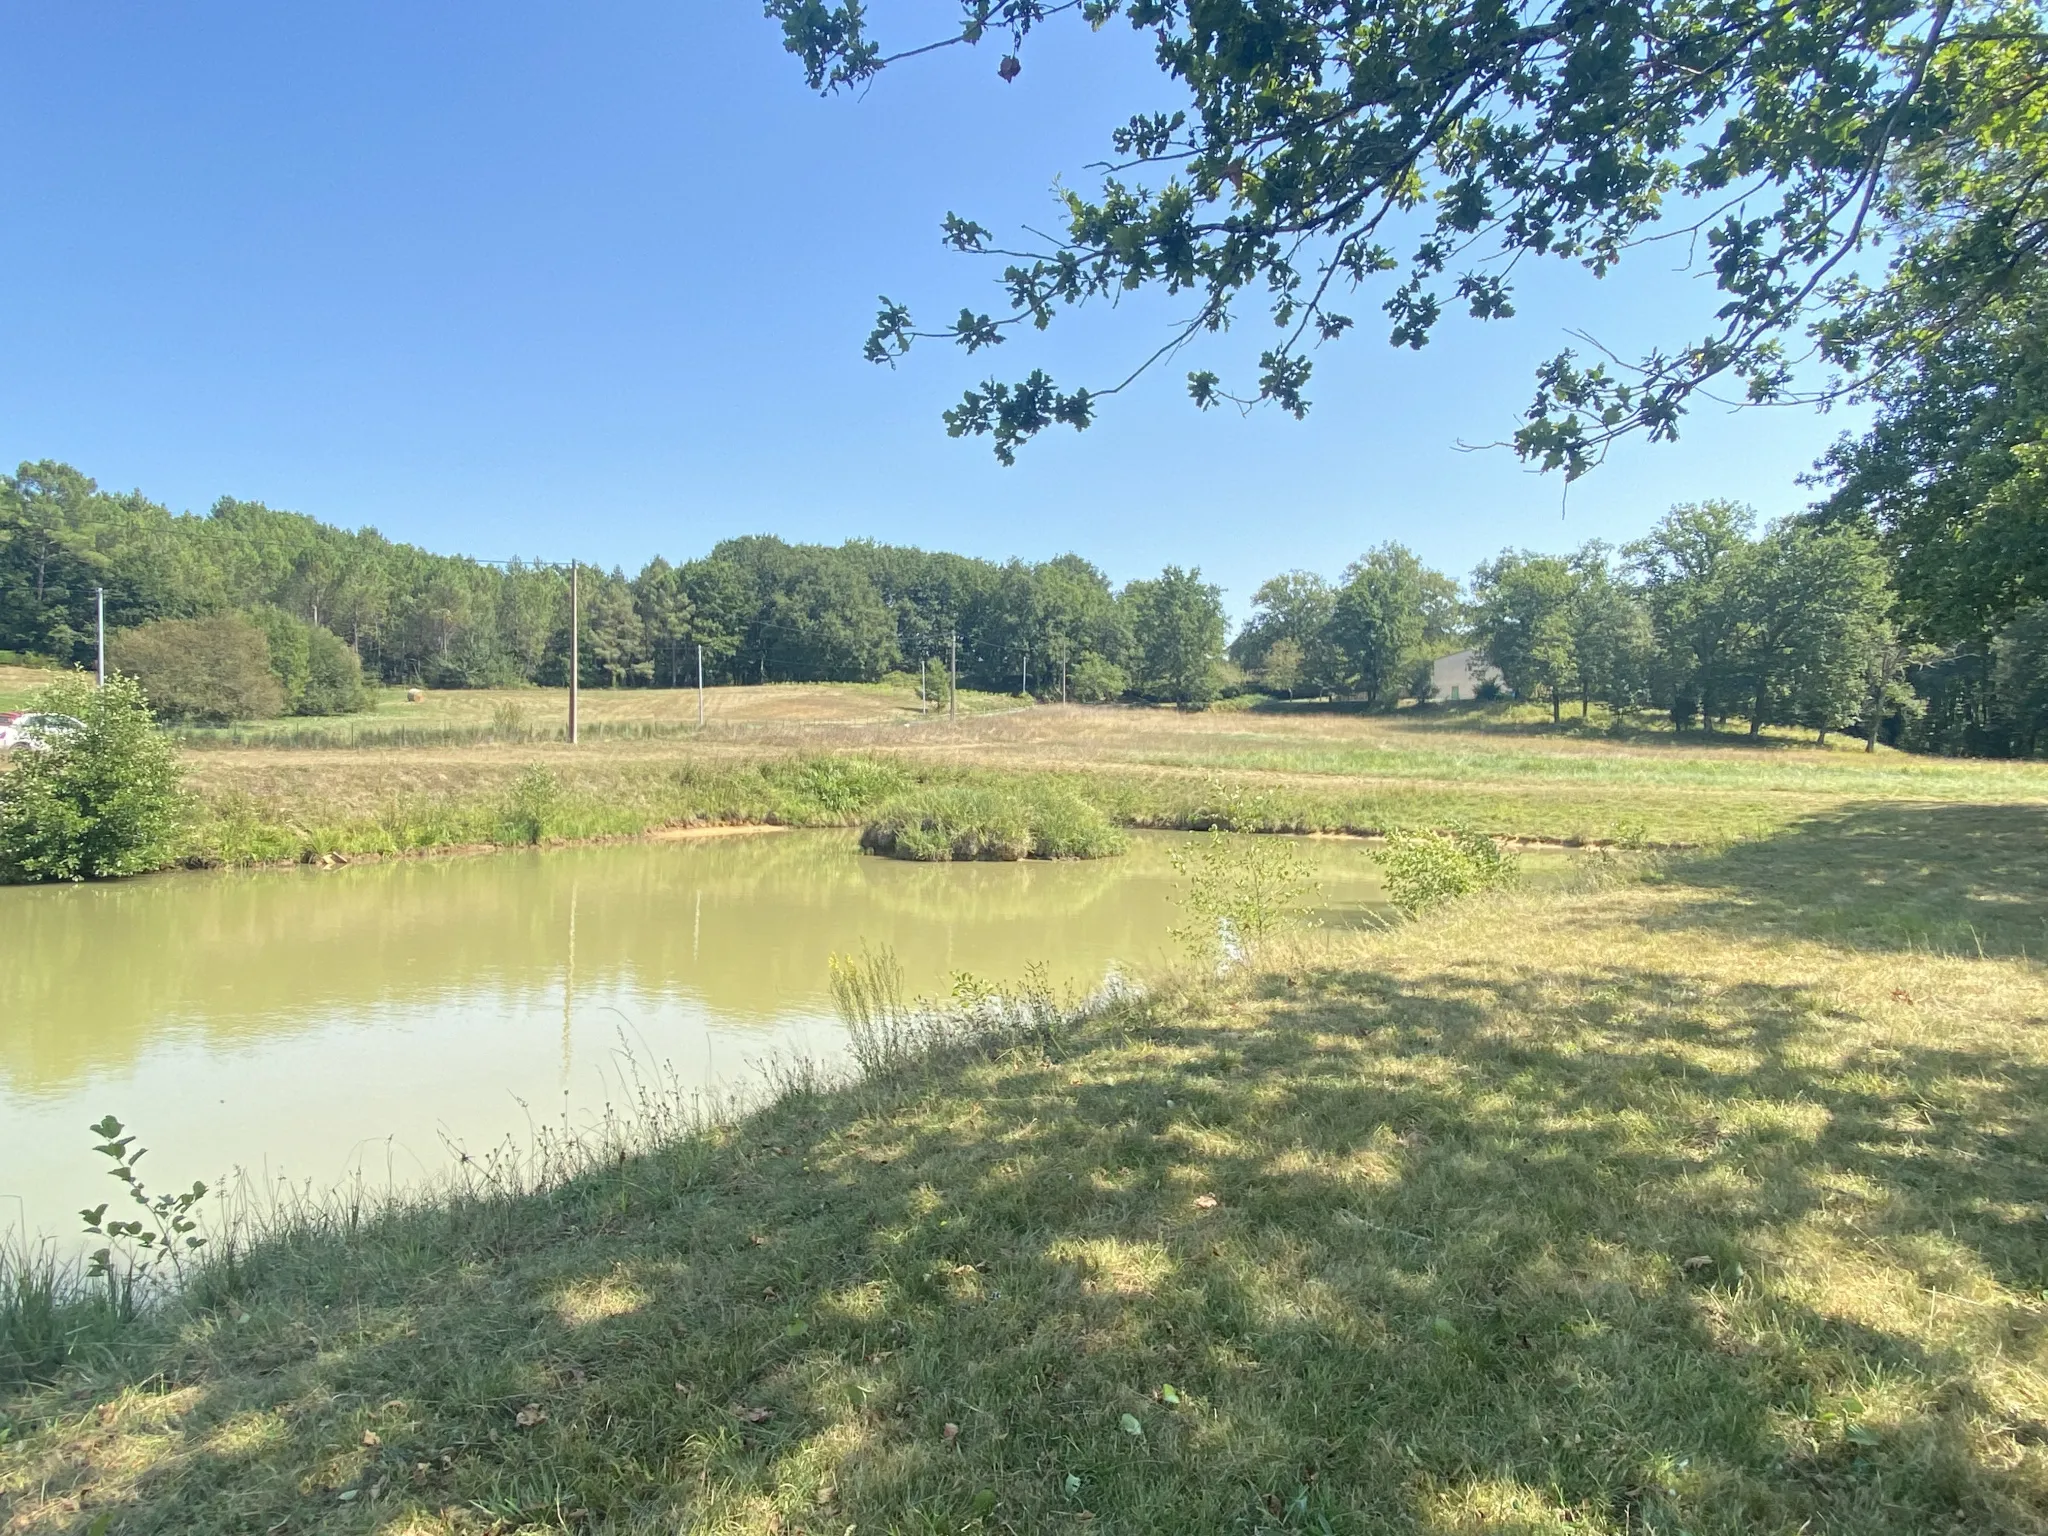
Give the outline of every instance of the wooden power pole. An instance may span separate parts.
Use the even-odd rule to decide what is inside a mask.
[[[568,743],[574,746],[579,740],[580,644],[580,575],[578,563],[572,560],[571,575],[572,612],[569,657]]]

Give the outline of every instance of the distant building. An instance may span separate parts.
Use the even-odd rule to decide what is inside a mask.
[[[1484,661],[1476,649],[1464,649],[1439,658],[1432,663],[1430,681],[1433,698],[1440,701],[1460,701],[1474,698],[1481,684],[1491,683],[1507,692],[1502,676],[1498,669]]]

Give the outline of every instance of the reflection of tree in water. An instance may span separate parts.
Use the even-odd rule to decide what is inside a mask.
[[[46,1090],[86,1072],[133,1062],[149,1044],[189,1030],[218,1045],[247,1044],[374,1008],[505,1007],[558,996],[569,961],[569,909],[576,904],[575,980],[578,997],[690,998],[730,1023],[762,1022],[796,1005],[822,1008],[828,954],[888,944],[901,955],[912,988],[943,989],[957,970],[1008,980],[1041,959],[1067,980],[1094,981],[1112,958],[1143,961],[1157,951],[1170,921],[1170,877],[1163,846],[1143,838],[1125,859],[1057,865],[919,866],[860,856],[845,833],[785,834],[363,866],[339,870],[168,877],[113,886],[0,893],[0,1076],[18,1090]]]

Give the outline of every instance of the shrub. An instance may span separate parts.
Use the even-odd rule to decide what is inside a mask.
[[[1048,789],[1029,796],[974,786],[929,787],[891,802],[862,830],[862,848],[896,858],[932,862],[990,860],[1100,858],[1122,853],[1126,840],[1098,809],[1065,790]]]
[[[1129,691],[1130,681],[1124,669],[1098,656],[1088,655],[1072,665],[1068,677],[1068,697],[1075,702],[1092,703],[1110,702],[1122,697]]]
[[[40,690],[33,708],[82,720],[81,731],[48,739],[47,750],[17,750],[0,781],[0,881],[23,883],[112,878],[160,868],[170,863],[185,812],[174,748],[155,727],[140,687],[133,679],[115,676],[100,690],[82,676]]]
[[[901,770],[892,764],[859,757],[826,757],[768,764],[762,771],[765,778],[788,795],[784,813],[793,821],[836,823],[844,826],[901,789],[906,779]]]
[[[305,622],[281,609],[266,606],[252,611],[251,621],[264,632],[268,647],[270,667],[284,693],[284,712],[302,716],[336,715],[360,711],[368,705],[359,659],[346,643],[327,629]]]
[[[201,619],[161,620],[112,635],[109,640],[110,669],[136,679],[160,718],[172,721],[215,724],[280,715],[286,707],[287,693],[272,669],[270,643],[265,631],[242,615],[224,615]]]
[[[1405,915],[1411,917],[1477,891],[1508,885],[1518,877],[1518,862],[1515,855],[1490,836],[1454,827],[1446,830],[1396,831],[1370,854],[1382,873],[1390,902]]]
[[[340,637],[320,626],[308,626],[308,670],[305,690],[294,711],[301,715],[337,715],[363,711],[371,702],[357,653]]]
[[[532,739],[533,732],[531,722],[525,709],[520,703],[513,701],[502,701],[495,705],[492,712],[491,728],[494,736],[501,741],[523,741]]]

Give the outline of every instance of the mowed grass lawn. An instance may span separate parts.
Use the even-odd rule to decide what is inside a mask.
[[[54,1382],[0,1397],[0,1530],[42,1533],[933,1532],[1904,1533],[2048,1531],[2048,806],[2039,765],[1949,764],[1787,748],[1627,746],[1602,770],[1603,744],[1395,723],[1262,721],[1032,712],[903,749],[904,760],[1016,772],[1221,774],[1244,795],[1345,774],[1243,764],[1240,729],[1299,752],[1387,753],[1391,773],[1504,744],[1499,778],[1461,781],[1517,806],[1574,774],[1580,794],[1737,800],[1769,809],[1755,834],[1686,855],[1597,857],[1576,890],[1491,896],[1382,933],[1297,935],[1227,983],[1173,975],[1066,1028],[843,1088],[803,1090],[727,1126],[678,1136],[535,1193],[473,1193],[356,1221],[339,1207],[297,1221],[177,1306]]]

